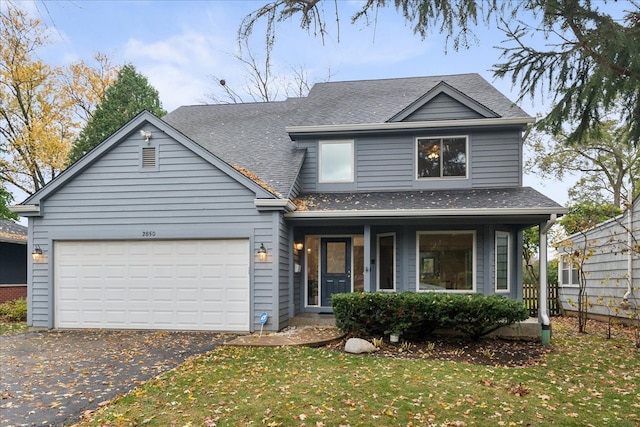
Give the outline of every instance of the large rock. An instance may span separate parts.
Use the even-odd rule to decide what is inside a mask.
[[[346,341],[345,347],[345,352],[357,354],[362,353],[371,353],[376,351],[377,349],[373,344],[366,340],[359,338],[351,338]]]

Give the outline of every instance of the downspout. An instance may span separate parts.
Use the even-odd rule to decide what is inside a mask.
[[[544,226],[541,225],[539,235],[540,244],[539,277],[539,320],[542,328],[541,341],[544,346],[549,345],[550,341],[550,321],[548,313],[548,296],[547,267],[547,234],[549,230],[557,221],[557,214],[552,214]]]
[[[623,302],[626,303],[633,294],[632,288],[633,276],[633,259],[634,255],[633,244],[633,238],[632,234],[633,228],[633,203],[627,209],[627,245],[628,249],[627,272],[627,290],[623,297]]]

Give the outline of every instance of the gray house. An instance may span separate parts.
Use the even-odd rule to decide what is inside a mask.
[[[639,195],[622,214],[583,232],[572,235],[558,245],[560,299],[564,310],[569,312],[577,311],[578,295],[582,275],[584,279],[584,289],[586,294],[588,314],[594,316],[613,316],[625,319],[638,319],[640,298],[640,197]]]
[[[260,328],[261,313],[267,313],[266,330],[279,330],[300,312],[330,313],[333,293],[362,291],[471,292],[522,298],[521,269],[522,229],[546,223],[565,211],[560,205],[522,183],[522,136],[533,119],[476,74],[458,75],[315,84],[307,97],[267,103],[184,106],[160,119],[144,111],[44,188],[13,209],[29,218],[30,251],[37,244],[44,254],[29,265],[29,325],[48,328],[112,328],[250,331]]]

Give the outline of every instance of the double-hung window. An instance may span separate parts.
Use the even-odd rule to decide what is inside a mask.
[[[560,272],[559,277],[561,286],[580,286],[580,270],[579,266],[576,262],[572,261],[570,257],[566,256],[562,256],[560,259],[560,266],[559,268]]]
[[[467,178],[467,157],[468,148],[467,137],[463,136],[458,136],[454,137],[439,137],[417,138],[417,179],[438,178]]]

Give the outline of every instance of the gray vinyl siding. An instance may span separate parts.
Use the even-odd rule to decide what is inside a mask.
[[[472,186],[477,188],[522,186],[522,148],[520,131],[503,131],[501,132],[478,132],[473,134],[470,147]]]
[[[245,238],[250,240],[252,256],[262,244],[271,249],[274,245],[273,212],[259,213],[254,206],[255,192],[251,191],[208,162],[162,132],[154,129],[154,136],[150,143],[157,148],[158,167],[153,170],[143,170],[140,166],[140,138],[131,137],[122,141],[95,162],[41,202],[42,217],[30,218],[33,242],[42,248],[46,257],[44,262],[32,263],[30,325],[37,327],[52,327],[54,306],[53,283],[53,242],[57,240],[120,240],[143,239],[143,231],[154,231],[156,239],[206,239]],[[273,264],[251,260],[252,272],[250,276],[253,328],[259,328],[259,316],[262,311],[271,311],[274,305],[273,290]]]
[[[520,131],[515,129],[495,131],[476,131],[459,129],[452,131],[433,131],[395,136],[363,136],[355,139],[355,182],[343,184],[318,184],[318,140],[298,140],[298,147],[307,149],[307,155],[301,172],[302,190],[307,192],[322,191],[377,191],[432,190],[469,188],[509,187],[522,186],[522,148]],[[416,179],[416,137],[468,136],[468,178],[440,179]]]
[[[623,214],[585,232],[586,236],[586,246],[584,236],[579,234],[570,236],[568,241],[572,244],[560,246],[558,250],[560,254],[567,253],[574,250],[585,251],[592,253],[584,262],[584,267],[586,282],[586,293],[588,297],[589,306],[587,311],[591,314],[604,315],[612,315],[624,318],[635,316],[633,308],[640,304],[640,254],[628,250],[627,231],[629,227],[628,220],[629,210]],[[571,286],[560,286],[560,297],[563,309],[576,312],[579,288]],[[640,241],[640,198],[637,198],[634,204],[633,222],[631,226],[635,242]],[[633,296],[629,301],[633,304],[629,309],[620,306],[630,279],[632,284]],[[630,255],[632,260],[632,277],[629,278],[628,262]],[[561,280],[561,271],[559,271],[559,280]]]
[[[425,105],[407,117],[402,121],[419,121],[440,120],[463,119],[469,119],[482,118],[483,116],[477,112],[467,107],[445,94],[441,93],[433,98]]]
[[[293,243],[289,239],[289,229],[281,214],[276,219],[277,223],[278,237],[279,244],[277,265],[278,271],[278,277],[274,287],[278,289],[278,313],[280,329],[288,324],[289,314],[289,305],[292,298],[290,298],[289,273],[293,266],[289,266],[289,261],[290,253],[293,249]]]

